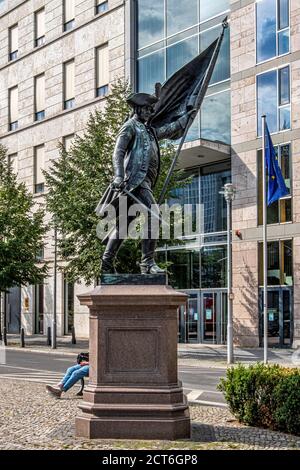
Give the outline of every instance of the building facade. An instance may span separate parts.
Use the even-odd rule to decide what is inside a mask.
[[[83,132],[90,112],[104,105],[110,84],[119,77],[124,77],[124,6],[121,0],[102,1],[98,0],[7,0],[0,2],[0,35],[1,39],[0,60],[0,131],[1,143],[6,146],[19,180],[24,182],[33,193],[36,204],[43,204],[45,190],[43,169],[49,169],[52,160],[59,157],[58,143],[62,142],[68,150],[74,135]],[[5,302],[5,321],[9,332],[16,333],[23,325],[26,334],[46,334],[48,326],[52,326],[53,306],[53,233],[49,233],[42,259],[49,263],[49,276],[43,285],[11,290]],[[86,289],[84,285],[67,285],[62,273],[57,271],[57,323],[59,335],[67,334],[73,325],[80,336],[88,336],[88,318],[85,308],[79,305],[76,294]]]
[[[299,94],[300,60],[300,6],[298,0],[180,0],[135,0],[99,2],[75,0],[61,1],[28,0],[11,2],[0,1],[1,46],[0,57],[0,85],[1,141],[7,146],[19,177],[33,190],[37,201],[43,200],[44,183],[41,168],[47,168],[51,159],[58,157],[57,142],[64,140],[66,147],[74,134],[83,131],[90,110],[103,105],[111,83],[119,76],[128,76],[134,90],[153,93],[155,82],[163,82],[183,65],[202,51],[219,35],[223,18],[229,16],[229,21],[216,67],[200,112],[190,130],[180,158],[180,165],[192,179],[190,184],[174,193],[174,200],[180,203],[201,204],[203,208],[203,222],[199,236],[186,237],[179,245],[158,248],[158,259],[170,262],[169,282],[175,287],[190,294],[187,306],[179,312],[178,332],[179,342],[194,342],[225,343],[227,319],[226,238],[226,205],[221,190],[225,183],[232,181],[236,188],[236,195],[233,205],[233,310],[235,343],[245,346],[259,346],[262,340],[262,200],[261,115],[265,112],[289,194],[268,208],[268,309],[269,343],[273,346],[297,346],[300,341],[300,298],[298,293],[300,244],[300,201],[298,169],[300,162],[300,99]],[[24,288],[21,299],[15,291],[8,300],[11,324],[16,316],[29,333],[46,333],[53,309],[53,279],[51,275],[44,285]],[[59,334],[66,334],[74,323],[78,336],[87,336],[88,321],[85,309],[79,305],[75,295],[85,289],[84,285],[68,286],[60,273],[58,302]],[[44,258],[50,261],[53,256],[50,234]]]

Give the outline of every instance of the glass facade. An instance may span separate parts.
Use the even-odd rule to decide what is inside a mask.
[[[293,251],[292,240],[282,240],[280,241],[272,241],[268,242],[268,259],[267,278],[268,286],[293,286]],[[263,244],[259,243],[258,247],[259,265],[259,285],[263,286]]]
[[[267,207],[267,223],[270,224],[290,222],[292,221],[292,206],[291,169],[292,165],[291,152],[291,144],[285,144],[274,147],[277,154],[279,163],[287,189],[289,190],[289,195],[284,197]],[[263,216],[262,169],[262,150],[259,150],[257,156],[258,193],[258,225],[262,225],[263,221]]]
[[[289,7],[289,0],[261,0],[256,3],[256,30],[257,58],[257,62],[262,62],[277,56],[288,53],[290,49]]]
[[[191,172],[187,172],[187,176],[192,177],[191,183],[186,186],[175,191],[170,203],[190,204],[194,206],[198,203],[202,205],[203,218],[201,232],[201,242],[187,236],[182,245],[177,248],[172,247],[167,250],[159,248],[159,261],[167,263],[170,276],[170,284],[178,289],[226,288],[226,220],[227,214],[224,196],[220,192],[225,184],[230,181],[230,162],[224,162],[220,164],[206,166]],[[194,215],[197,210],[193,210]]]
[[[153,93],[156,81],[162,83],[181,67],[192,59],[211,44],[220,34],[222,21],[229,6],[229,0],[219,0],[212,3],[202,0],[184,0],[180,2],[173,0],[155,0],[151,2],[147,0],[137,0],[137,15],[138,22],[137,33],[137,89],[142,92]],[[230,144],[230,58],[229,29],[226,29],[223,42],[207,94],[202,106],[202,113],[196,118],[186,140],[204,139],[218,141]]]
[[[272,70],[261,74],[257,76],[257,128],[258,136],[261,136],[261,117],[264,113],[267,119],[268,127],[271,133],[290,129],[291,125],[291,119],[290,115],[291,111],[290,98],[290,67],[286,66],[277,70]]]

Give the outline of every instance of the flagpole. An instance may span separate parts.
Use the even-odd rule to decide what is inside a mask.
[[[217,42],[216,47],[212,56],[205,75],[198,95],[195,104],[195,109],[199,110],[205,94],[208,85],[214,69],[215,63],[216,63],[224,35],[225,29],[228,27],[227,16],[225,17],[222,23],[222,31],[219,37]],[[176,164],[183,145],[188,131],[191,124],[194,118],[190,117],[186,126],[185,130],[178,147],[169,170],[158,200],[159,205],[163,202],[170,180]]]
[[[263,287],[264,285],[263,294],[263,331],[264,353],[264,364],[268,364],[268,319],[267,315],[268,311],[268,303],[267,280],[267,270],[268,266],[267,247],[267,185],[266,162],[266,147],[265,139],[266,131],[266,115],[262,115],[262,164],[263,186]]]

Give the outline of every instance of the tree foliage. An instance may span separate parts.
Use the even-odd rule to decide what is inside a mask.
[[[67,262],[64,270],[70,281],[78,281],[83,278],[86,283],[91,283],[100,276],[101,256],[105,248],[96,234],[96,229],[99,219],[94,211],[106,188],[113,178],[112,157],[117,134],[124,121],[128,118],[130,111],[125,99],[128,94],[128,86],[119,80],[112,88],[105,105],[104,109],[99,109],[90,114],[84,134],[80,136],[76,136],[69,152],[60,144],[60,158],[54,161],[49,172],[45,172],[46,181],[48,189],[47,198],[47,208],[54,216],[59,234],[58,248],[60,257]],[[119,261],[117,267],[120,272],[138,272],[137,262],[140,256],[139,249],[139,244],[137,240],[127,240],[123,245],[118,256]],[[162,161],[160,177],[155,191],[157,196],[164,180],[174,154],[174,147],[170,144],[164,144],[161,149]],[[184,183],[175,183],[175,177],[172,178],[170,188]]]
[[[11,166],[8,162],[7,150],[0,144],[0,291],[5,291],[11,287],[38,283],[42,282],[47,270],[46,265],[39,265],[37,262],[37,255],[44,247],[43,238],[46,232],[46,227],[43,222],[44,211],[41,207],[35,210],[33,197],[26,188],[24,183],[18,183],[16,176],[13,172]]]

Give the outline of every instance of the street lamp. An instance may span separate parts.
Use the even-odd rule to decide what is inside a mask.
[[[227,320],[227,363],[231,365],[234,361],[233,344],[233,328],[232,305],[233,296],[232,289],[232,202],[235,197],[236,189],[232,183],[226,183],[221,194],[225,194],[224,195],[227,205],[227,303],[228,307]]]

